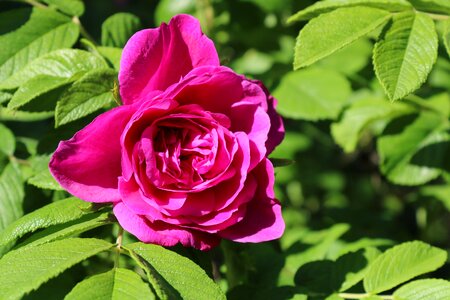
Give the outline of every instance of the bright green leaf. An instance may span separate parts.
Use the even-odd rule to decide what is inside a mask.
[[[23,183],[20,172],[17,165],[10,163],[5,168],[2,173],[0,177],[0,232],[3,234],[6,230],[7,226],[12,223],[23,215],[23,210],[22,206],[24,198],[24,190]]]
[[[12,99],[13,94],[12,94],[8,92],[6,92],[0,91],[0,104],[8,101]]]
[[[439,279],[423,279],[421,280],[417,280],[406,284],[395,291],[393,295],[395,300],[446,300],[450,299],[450,282],[445,280]]]
[[[61,11],[67,14],[74,16],[81,16],[84,12],[84,4],[82,0],[40,0],[48,4],[57,8]]]
[[[30,18],[28,22],[17,30],[7,34],[0,36],[0,45],[9,45],[0,51],[0,82],[8,78],[14,74],[18,74],[24,67],[37,58],[56,49],[67,48],[71,47],[77,40],[79,33],[79,27],[72,22],[70,18],[48,9],[34,8]],[[6,89],[15,87],[4,86],[0,83],[0,87]]]
[[[319,15],[336,9],[345,7],[362,6],[377,8],[392,11],[399,11],[409,9],[412,7],[406,0],[322,0],[324,1],[319,1],[308,7],[298,12],[294,15],[289,18],[287,22],[292,23],[298,21],[308,20],[318,16]]]
[[[13,155],[15,150],[15,138],[13,132],[8,128],[4,125],[0,123],[0,142],[1,140],[0,147],[0,153],[2,153],[9,156]]]
[[[29,178],[27,182],[30,184],[42,189],[57,190],[62,191],[60,190],[64,190],[59,184],[52,176],[47,167],[47,169],[41,171]]]
[[[103,68],[107,67],[106,62],[101,58],[93,54],[86,51],[73,49],[60,49],[47,54],[35,60],[20,71],[15,73],[8,79],[0,83],[0,88],[10,89],[18,87],[36,76],[44,75],[73,80],[74,78],[94,69]]]
[[[19,299],[25,294],[37,288],[42,284],[74,265],[86,259],[103,251],[110,249],[113,245],[102,240],[94,239],[90,239],[72,238],[53,242],[34,247],[15,250],[8,253],[0,259],[0,289],[2,293],[2,299],[7,300]]]
[[[437,13],[450,14],[450,2],[447,0],[409,0],[413,5],[416,9],[428,12]]]
[[[95,275],[77,284],[74,288],[65,298],[65,300],[83,300],[87,299],[106,300],[121,300],[126,299],[128,300],[155,299],[155,297],[147,284],[143,282],[139,275],[132,271],[121,268],[116,268],[108,272],[101,274]]]
[[[390,103],[386,100],[382,98],[372,98],[374,97],[356,101],[353,105],[345,111],[342,118],[339,122],[333,123],[331,127],[333,137],[337,144],[343,148],[345,152],[351,152],[355,150],[362,132],[374,122],[379,120],[383,120],[387,121],[395,117],[412,111],[412,108],[402,103]]]
[[[450,56],[450,19],[446,20],[443,34],[443,38],[445,47],[449,56]]]
[[[428,185],[430,186],[426,186],[421,189],[421,194],[428,197],[433,197],[437,199],[443,203],[449,212],[450,210],[450,185]]]
[[[114,67],[114,69],[118,71],[120,67],[120,61],[122,53],[122,49],[121,48],[109,47],[97,47],[98,52]]]
[[[437,56],[438,39],[433,20],[425,14],[411,11],[394,15],[391,26],[375,45],[373,61],[376,74],[380,82],[391,100],[397,100],[402,98],[413,92],[424,83],[436,60]]]
[[[102,25],[102,35],[101,40],[103,46],[117,47],[122,48],[131,36],[137,31],[141,28],[141,23],[138,17],[132,14],[128,13],[118,13],[113,15],[106,19]]]
[[[103,213],[99,212],[88,214],[83,216],[78,219],[68,222],[51,226],[34,234],[21,243],[14,248],[32,247],[50,242],[67,238],[71,237],[75,237],[82,233],[101,226],[109,224],[113,221],[109,212]]]
[[[442,168],[446,168],[444,161],[449,147],[450,135],[445,131],[444,118],[436,113],[425,111],[418,115],[414,114],[395,119],[388,124],[382,135],[378,140],[377,147],[380,157],[380,165],[382,173],[393,183],[404,185],[418,185],[423,184],[435,178],[441,174]]]
[[[371,263],[364,279],[364,287],[365,291],[374,294],[382,292],[390,289],[417,276],[433,271],[440,267],[445,263],[447,256],[447,252],[419,241],[413,241],[404,243],[387,250]]]
[[[112,91],[114,87],[114,83],[117,77],[117,71],[110,69],[101,69],[89,72],[77,81],[63,94],[56,107],[55,118],[55,126],[57,127],[81,118],[102,108],[106,105],[114,102]]]
[[[177,291],[182,299],[191,299],[196,300],[205,299],[225,299],[225,295],[222,291],[206,273],[203,269],[188,259],[174,252],[157,245],[138,243],[125,246],[141,257],[169,284]]]
[[[274,92],[274,96],[279,100],[278,107],[278,111],[285,117],[296,119],[316,120],[325,119],[335,119],[338,115],[350,96],[351,90],[350,84],[346,78],[335,71],[322,69],[311,69],[307,70],[302,70],[288,73],[282,79],[280,84]]]
[[[196,0],[180,0],[176,1],[170,0],[162,0],[159,1],[155,11],[155,23],[158,25],[164,22],[168,22],[175,15],[184,13],[185,14],[195,15],[196,11]]]
[[[350,77],[360,71],[369,63],[372,52],[372,43],[367,39],[363,38],[356,41],[327,57],[319,61],[317,65],[322,68],[331,69],[339,72],[345,75]]]
[[[36,210],[24,216],[8,226],[0,234],[0,246],[6,245],[27,234],[43,228],[50,227],[48,226],[64,223],[81,218],[84,215],[91,213],[92,204],[75,198],[70,198],[58,201]]]
[[[301,30],[296,42],[294,60],[294,69],[298,69],[310,65],[319,60],[326,57],[331,54],[362,37],[381,25],[386,24],[391,16],[389,12],[375,8],[363,7],[350,7],[348,8],[341,8],[331,12],[323,14],[312,20]]]
[[[48,92],[64,85],[70,82],[70,80],[66,78],[50,76],[46,75],[39,75],[33,78],[32,78],[19,87],[19,88],[13,96],[11,100],[8,104],[8,109],[16,109],[28,103],[34,99]]]

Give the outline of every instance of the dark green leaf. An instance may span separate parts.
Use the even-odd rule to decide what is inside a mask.
[[[450,57],[450,19],[446,20],[448,21],[445,21],[443,36],[444,44],[448,54]]]
[[[8,253],[0,259],[0,289],[2,292],[2,299],[8,300],[19,299],[25,294],[37,288],[42,284],[74,265],[86,259],[103,251],[110,249],[113,245],[107,242],[96,239],[88,239],[72,238],[53,242],[34,247],[15,250]]]
[[[0,142],[1,140],[0,147],[0,153],[2,153],[8,156],[10,156],[14,154],[15,148],[15,138],[13,132],[8,128],[7,127],[0,123]]]
[[[450,14],[450,2],[446,0],[409,0],[413,5],[416,9],[421,10],[428,12]]]
[[[112,91],[114,87],[114,83],[117,78],[117,71],[110,69],[101,69],[89,72],[77,81],[63,94],[56,107],[55,118],[55,126],[57,127],[81,118],[102,108],[106,105],[114,102]]]
[[[191,299],[195,300],[204,299],[225,299],[225,295],[212,279],[208,277],[204,270],[188,259],[174,252],[157,245],[138,243],[127,245],[126,248],[143,258],[149,265],[155,271],[177,291],[182,299]]]
[[[95,275],[77,284],[74,288],[65,298],[65,300],[84,300],[88,299],[105,300],[121,300],[126,299],[128,300],[155,299],[154,295],[147,284],[143,282],[139,275],[129,270],[121,268],[116,268],[108,272],[101,274]]]
[[[169,0],[162,0],[159,1],[155,11],[155,23],[158,25],[164,22],[168,22],[175,15],[184,13],[185,14],[195,15],[196,11],[196,0],[181,0],[177,1]]]
[[[0,177],[0,232],[3,234],[7,229],[10,225],[12,223],[23,215],[23,210],[22,206],[24,197],[24,190],[22,178],[19,170],[17,165],[13,163],[9,163],[3,171]]]

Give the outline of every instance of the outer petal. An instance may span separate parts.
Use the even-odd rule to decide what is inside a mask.
[[[285,228],[285,224],[281,214],[281,207],[279,202],[273,198],[273,184],[274,180],[273,171],[273,167],[267,158],[257,166],[253,172],[258,179],[260,189],[253,200],[247,205],[247,213],[242,221],[218,233],[223,238],[232,240],[238,242],[260,242],[267,241],[279,238],[283,233]]]
[[[132,106],[121,106],[98,116],[95,120],[74,135],[70,140],[61,142],[52,157],[49,166],[51,172],[57,181],[68,191],[72,194],[86,201],[93,202],[112,202],[120,200],[120,196],[118,190],[118,178],[121,174],[121,156],[120,137],[127,123],[134,112],[135,108]]]
[[[139,31],[129,39],[123,50],[119,75],[120,93],[125,104],[129,104],[144,98],[150,92],[154,90],[164,90],[170,85],[177,82],[185,75],[195,67],[206,65],[219,66],[219,59],[216,50],[212,41],[202,33],[199,22],[193,17],[186,15],[178,15],[171,19],[168,25],[164,23],[158,28]]]
[[[134,235],[140,240],[147,243],[153,243],[165,246],[173,246],[180,242],[183,246],[190,247],[194,247],[201,250],[208,250],[218,245],[220,238],[214,235],[182,228],[161,222],[150,222],[143,216],[134,214],[124,203],[119,202],[114,205],[114,214],[123,228]]]

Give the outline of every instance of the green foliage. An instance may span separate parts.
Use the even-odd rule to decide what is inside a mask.
[[[139,275],[132,271],[121,268],[115,268],[112,270],[105,273],[93,276],[79,283],[75,287],[65,298],[68,300],[78,300],[91,299],[106,300],[137,299],[155,299],[155,297],[147,284],[143,282]]]
[[[442,300],[450,298],[450,285],[447,279],[450,265],[446,261],[450,243],[449,215],[450,211],[450,74],[450,5],[448,0],[285,0],[205,0],[155,1],[149,4],[141,1],[11,0],[0,2],[0,185],[0,299],[269,299],[336,300],[349,299]],[[141,243],[122,229],[113,215],[110,203],[92,204],[69,196],[50,174],[48,167],[50,157],[60,141],[68,139],[102,112],[121,104],[117,78],[123,46],[136,30],[154,27],[180,13],[188,13],[198,18],[204,31],[216,45],[221,63],[252,79],[261,80],[277,100],[277,111],[285,118],[286,138],[269,157],[276,167],[275,193],[282,204],[286,228],[281,240],[258,244],[223,241],[219,247],[206,253],[177,246],[170,248]]]
[[[405,12],[395,15],[392,20],[392,23],[387,31],[380,40],[376,43],[374,51],[374,63],[375,71],[388,96],[392,100],[400,99],[414,91],[424,83],[432,67],[436,60],[438,41],[433,21],[430,17],[422,13],[409,12]],[[422,62],[417,65],[417,61]]]
[[[300,33],[298,37],[295,49],[294,64],[294,68],[297,69],[310,65],[342,48],[356,40],[364,36],[381,25],[386,24],[391,15],[386,11],[374,8],[362,7],[351,7],[349,8],[341,8],[331,12],[323,14],[309,22]],[[322,38],[317,39],[318,35]]]
[[[23,26],[16,30],[0,36],[0,44],[9,46],[0,52],[0,80],[2,80],[1,88],[13,88],[17,86],[3,86],[3,82],[13,75],[18,74],[28,63],[45,54],[61,48],[69,48],[76,42],[79,32],[79,27],[74,24],[69,17],[67,17],[51,10],[37,8],[33,8],[31,15],[27,23]]]
[[[118,13],[105,20],[105,21],[102,25],[102,35],[101,40],[103,46],[116,47],[120,48],[124,46],[126,42],[131,36],[133,34],[141,28],[141,24],[139,18],[129,13]]]
[[[302,70],[286,74],[278,87],[274,92],[274,96],[279,99],[284,99],[279,104],[278,108],[281,113],[287,117],[298,119],[316,120],[323,119],[335,119],[338,115],[350,96],[351,88],[349,83],[346,78],[335,71],[320,69],[312,69],[310,70]]]
[[[157,283],[163,291],[154,286],[158,296],[163,299],[168,297],[168,293],[173,293],[172,295],[182,299],[226,299],[223,293],[219,288],[200,267],[188,259],[160,246],[140,243],[125,246],[130,251],[148,264],[145,268],[151,284]]]
[[[56,276],[68,268],[94,255],[111,248],[113,244],[97,239],[86,239],[74,238],[49,243],[30,248],[20,249],[12,251],[7,254],[0,259],[0,268],[2,271],[0,274],[0,287],[3,299],[19,299],[25,294],[37,288],[51,278]],[[21,266],[17,269],[15,266]]]
[[[114,100],[112,92],[117,75],[116,71],[109,69],[100,69],[98,70],[94,70],[87,73],[73,84],[61,97],[57,104],[55,114],[55,125],[59,126],[81,118],[100,109],[113,102]]]

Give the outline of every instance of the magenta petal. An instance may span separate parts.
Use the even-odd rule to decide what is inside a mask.
[[[114,109],[99,116],[92,122],[84,128],[76,133],[70,140],[61,142],[52,157],[49,166],[51,172],[60,185],[75,196],[90,202],[112,202],[120,200],[120,196],[118,190],[118,178],[121,174],[121,157],[120,136],[122,132],[134,111],[135,108],[131,106],[122,106]]]
[[[187,247],[193,247],[202,250],[208,250],[218,245],[220,238],[214,235],[192,230],[186,229],[161,222],[149,222],[144,216],[135,214],[130,210],[121,202],[119,202],[114,205],[114,213],[120,224],[123,228],[135,236],[140,240],[146,243],[152,243],[164,246],[173,246],[179,243]]]
[[[129,104],[145,98],[148,93],[155,90],[164,90],[172,84],[177,82],[195,67],[209,65],[219,66],[219,59],[213,43],[208,37],[203,34],[199,23],[194,17],[187,15],[177,15],[167,24],[163,23],[159,28],[143,30],[138,32],[132,36],[125,46],[122,55],[119,75],[120,91],[124,103]]]

